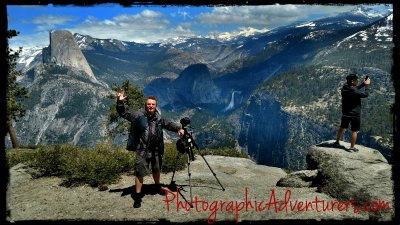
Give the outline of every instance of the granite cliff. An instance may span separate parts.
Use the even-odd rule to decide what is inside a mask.
[[[105,137],[105,129],[104,124],[110,103],[106,98],[107,95],[112,94],[108,86],[103,82],[98,81],[92,71],[85,57],[82,53],[71,33],[64,30],[58,30],[50,32],[50,44],[47,48],[43,49],[43,62],[36,65],[26,73],[31,81],[28,86],[31,97],[26,100],[27,111],[25,116],[16,122],[16,129],[20,138],[20,142],[24,145],[35,144],[51,144],[70,143],[83,146],[93,146]]]
[[[260,164],[268,165],[295,170],[306,168],[306,162],[307,146],[314,145],[333,136],[333,132],[327,128],[304,116],[289,113],[283,110],[280,102],[273,98],[267,90],[260,89],[250,97],[241,116],[240,123],[240,131],[238,139],[238,145]]]
[[[59,66],[63,66],[75,68],[84,72],[88,75],[91,80],[98,81],[93,73],[93,72],[86,59],[74,38],[71,32],[64,30],[55,30],[50,32],[50,45],[43,49],[43,63],[48,64],[52,63]]]
[[[206,64],[193,64],[183,70],[176,79],[159,78],[154,80],[148,84],[144,90],[147,95],[152,95],[159,96],[159,106],[172,109],[182,109],[205,105],[211,105],[220,103],[220,89],[215,85],[208,68]]]

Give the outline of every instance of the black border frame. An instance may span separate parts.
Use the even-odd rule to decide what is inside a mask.
[[[68,0],[1,0],[0,7],[1,22],[0,27],[0,46],[1,50],[0,71],[0,120],[2,137],[0,137],[1,152],[0,157],[0,188],[2,193],[1,197],[0,214],[1,219],[6,222],[1,224],[11,224],[6,218],[7,214],[6,195],[9,177],[9,169],[6,164],[5,149],[5,138],[7,134],[6,127],[6,87],[8,70],[6,56],[7,37],[6,36],[8,28],[7,15],[7,5],[45,5],[52,4],[56,6],[76,5],[89,7],[107,3],[112,3],[119,4],[125,7],[144,5],[159,5],[166,6],[170,5],[181,6],[187,5],[196,6],[216,6],[239,5],[267,5],[279,3],[280,4],[314,4],[337,5],[362,4],[392,4],[394,17],[393,22],[393,65],[391,73],[393,84],[395,88],[395,101],[392,108],[393,118],[393,133],[394,137],[392,177],[394,182],[395,215],[392,221],[384,222],[378,222],[384,224],[400,224],[400,209],[399,205],[400,195],[399,189],[400,185],[400,121],[400,77],[399,72],[400,64],[395,61],[400,59],[400,36],[399,32],[400,0],[340,0],[334,1],[330,0],[278,0],[274,1],[252,0],[148,0],[150,1],[140,0],[133,1],[125,0]],[[348,220],[338,221],[330,220],[326,221],[306,220],[267,220],[265,221],[244,221],[240,223],[263,224],[268,223],[291,224],[307,224],[318,223],[341,224],[351,223],[354,224],[377,224],[377,221],[362,221]],[[18,221],[12,224],[54,224],[77,224],[75,223],[112,224],[146,224],[146,222],[124,221],[79,221],[75,220],[45,221]],[[229,222],[221,221],[217,221],[216,224],[226,224]],[[165,221],[158,221],[163,224],[172,224],[171,222]]]

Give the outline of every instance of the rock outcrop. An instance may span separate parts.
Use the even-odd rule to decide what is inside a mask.
[[[329,195],[342,201],[352,202],[356,207],[368,209],[369,218],[379,220],[391,220],[394,214],[394,193],[392,177],[392,167],[385,158],[379,151],[359,145],[355,146],[360,150],[357,152],[349,152],[345,149],[351,145],[345,142],[341,142],[344,146],[337,148],[333,146],[334,141],[332,140],[310,147],[307,156],[307,160],[309,171],[300,171],[290,174],[277,182],[278,186],[284,186],[288,187],[299,186],[296,184],[302,184],[307,180],[309,185],[318,188],[318,191]],[[299,176],[299,174],[314,174],[317,170],[317,174],[310,180],[310,176]]]
[[[297,171],[289,174],[285,177],[279,180],[277,184],[277,186],[290,187],[312,187],[313,185],[313,179],[314,181],[318,174],[318,170],[304,170],[300,171]]]
[[[104,122],[106,119],[107,112],[111,101],[105,98],[110,94],[114,94],[104,82],[97,80],[92,71],[85,57],[79,48],[73,36],[69,31],[62,30],[58,30],[50,32],[50,43],[49,47],[45,48],[42,53],[43,59],[43,64],[38,64],[27,73],[33,79],[29,86],[30,97],[26,102],[27,109],[24,117],[17,121],[15,126],[23,145],[36,144],[51,144],[70,143],[82,146],[93,146],[101,140],[105,134]]]
[[[105,97],[113,93],[107,88],[89,78],[85,72],[79,71],[73,68],[68,68],[51,64],[45,64],[35,67],[35,79],[30,88],[30,93],[31,97],[27,105],[27,110],[25,116],[16,122],[16,128],[22,145],[37,144],[51,144],[70,143],[82,146],[94,146],[105,134],[104,122],[106,119],[109,106],[112,101]]]
[[[200,106],[206,104],[220,104],[221,102],[219,88],[214,83],[212,79],[207,65],[203,64],[194,64],[187,67],[175,80],[164,78],[160,78],[153,81],[144,89],[146,95],[152,95],[159,96],[159,106],[171,109],[176,109]]]
[[[48,48],[43,49],[43,63],[53,63],[59,66],[65,66],[75,68],[85,72],[93,81],[97,81],[92,71],[92,70],[74,38],[71,32],[64,30],[55,30],[50,32],[50,44]]]
[[[173,88],[175,89],[177,97],[183,98],[186,104],[196,104],[194,105],[203,104],[216,103],[220,101],[219,91],[211,78],[210,72],[206,64],[195,64],[187,67],[173,83]]]

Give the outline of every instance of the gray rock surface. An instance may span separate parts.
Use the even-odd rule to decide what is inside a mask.
[[[38,144],[46,144],[71,143],[82,146],[92,146],[101,141],[104,136],[106,131],[104,126],[110,106],[113,101],[105,98],[110,95],[115,95],[107,85],[97,80],[92,71],[84,55],[83,55],[71,33],[65,30],[58,30],[50,32],[50,46],[43,50],[43,64],[37,65],[30,71],[34,81],[29,86],[30,99],[26,101],[26,112],[25,116],[15,123],[16,130],[20,137],[21,145]]]
[[[48,62],[55,63],[56,65],[73,67],[85,72],[93,81],[97,81],[92,71],[92,70],[74,38],[71,32],[64,30],[55,30],[50,32],[50,45],[48,51],[50,55],[44,55],[44,62]],[[49,59],[46,57],[50,57]]]
[[[10,188],[7,202],[10,213],[9,221],[36,220],[90,220],[158,222],[162,221],[179,222],[186,222],[214,220],[219,221],[245,221],[305,219],[319,220],[330,219],[336,220],[347,219],[356,219],[365,220],[369,217],[363,212],[355,213],[351,207],[347,210],[329,209],[322,210],[323,205],[331,204],[337,200],[325,194],[317,193],[315,188],[287,188],[275,186],[276,182],[288,174],[279,168],[257,165],[252,161],[247,159],[218,156],[205,156],[207,161],[226,190],[224,192],[201,156],[196,155],[196,160],[190,163],[192,190],[194,208],[189,208],[184,199],[190,201],[190,190],[188,173],[187,169],[179,171],[174,175],[177,186],[181,188],[180,195],[169,185],[172,173],[162,174],[161,181],[168,192],[163,196],[153,193],[153,181],[150,175],[144,178],[144,196],[141,208],[137,209],[132,206],[133,202],[131,194],[134,189],[134,177],[127,174],[123,175],[119,181],[108,186],[108,191],[100,191],[96,188],[86,186],[68,187],[59,186],[63,179],[55,177],[48,177],[30,180],[27,184]],[[304,207],[307,203],[311,203],[318,199],[318,208],[314,205],[305,209]],[[197,199],[197,209],[195,204]]]
[[[75,73],[69,69],[68,74],[50,73],[51,68],[38,66],[36,74],[37,75],[30,89],[31,98],[27,108],[26,115],[16,123],[16,129],[21,138],[21,144],[25,145],[32,144],[53,144],[60,143],[60,140],[65,143],[71,143],[83,146],[94,146],[104,136],[105,130],[104,124],[112,100],[106,99],[106,95],[115,94],[105,87],[84,79],[84,74],[80,73]]]
[[[20,163],[11,168],[9,172],[10,174],[9,186],[12,186],[10,187],[21,185],[25,183],[28,183],[32,178],[31,174],[28,172],[29,168],[24,164]]]
[[[279,180],[277,184],[277,186],[288,187],[311,187],[313,184],[313,180],[317,177],[318,171],[319,170],[304,170],[300,171],[292,172],[285,177]]]
[[[307,157],[307,161],[310,169],[317,169],[319,173],[317,180],[318,185],[321,191],[341,200],[356,201],[359,203],[369,203],[367,205],[375,208],[379,205],[375,203],[384,201],[389,203],[390,210],[379,210],[378,212],[370,211],[370,217],[383,220],[390,220],[393,215],[394,199],[392,175],[392,167],[380,152],[376,150],[362,146],[356,145],[360,152],[353,153],[345,150],[351,144],[344,142],[340,142],[345,148],[333,148],[333,141],[328,141],[316,146],[312,146],[309,150]]]
[[[156,79],[144,88],[146,95],[152,95],[159,96],[159,105],[162,107],[169,105],[169,107],[180,108],[187,105],[216,104],[221,103],[220,89],[217,87],[212,79],[211,74],[206,64],[193,64],[183,70],[176,79]]]

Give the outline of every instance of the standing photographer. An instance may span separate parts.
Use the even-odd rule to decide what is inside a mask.
[[[340,127],[337,133],[336,141],[334,144],[336,147],[340,146],[339,142],[342,138],[344,131],[348,128],[349,122],[351,125],[351,145],[348,151],[351,152],[355,152],[359,151],[355,147],[358,132],[360,129],[361,100],[361,98],[368,98],[368,95],[370,80],[367,76],[363,83],[357,86],[358,82],[358,78],[356,74],[350,74],[346,77],[347,83],[341,88],[342,102],[342,114]],[[365,86],[364,92],[359,91]]]
[[[122,91],[117,94],[117,102],[116,109],[120,116],[131,122],[131,128],[128,142],[127,149],[132,151],[136,151],[135,174],[135,186],[136,188],[134,196],[134,207],[137,208],[141,207],[141,203],[143,195],[141,191],[143,184],[143,178],[151,163],[152,175],[157,189],[161,194],[160,176],[162,161],[162,157],[164,152],[163,133],[163,129],[176,132],[181,136],[184,135],[184,130],[177,124],[172,123],[162,117],[157,110],[157,99],[153,96],[148,97],[145,103],[145,109],[134,112],[124,110],[125,109],[123,100],[126,99],[125,92]]]

